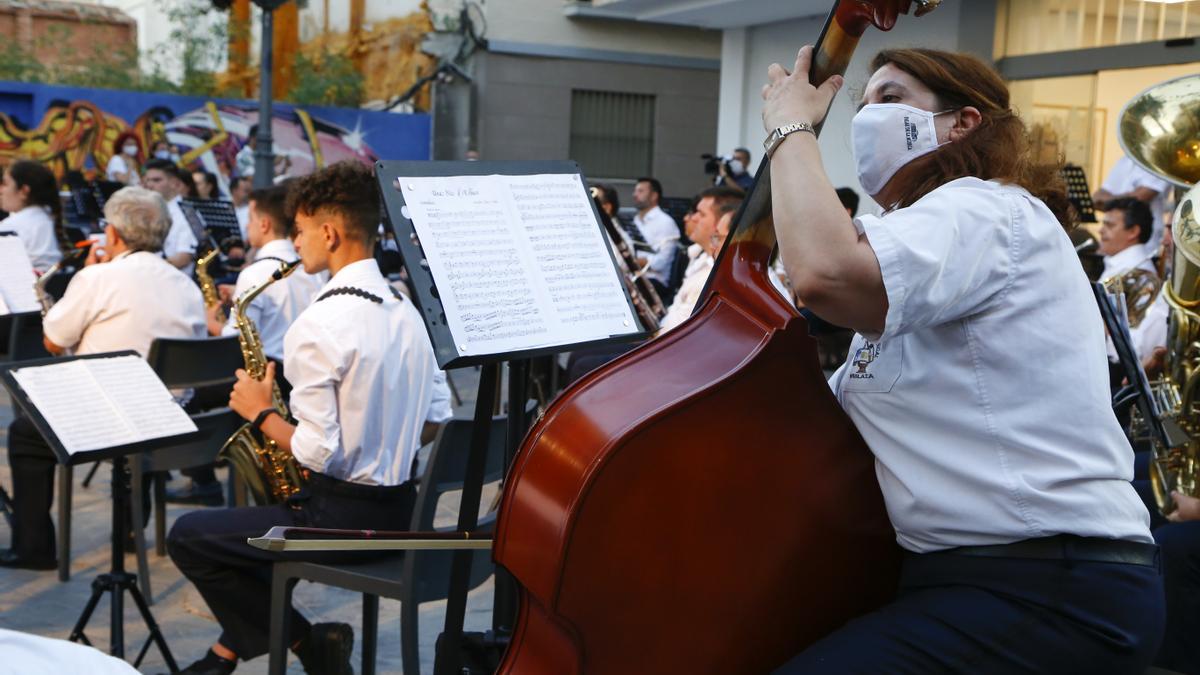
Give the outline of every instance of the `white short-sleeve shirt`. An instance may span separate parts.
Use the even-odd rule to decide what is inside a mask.
[[[176,197],[167,203],[171,220],[171,227],[162,247],[163,253],[168,258],[179,253],[187,253],[194,256],[199,243],[193,230],[180,205],[181,197]],[[191,276],[195,264],[190,264],[180,269],[185,275]]]
[[[1100,188],[1114,195],[1128,194],[1143,186],[1156,191],[1157,195],[1149,204],[1154,218],[1152,235],[1144,246],[1149,253],[1156,252],[1161,244],[1163,229],[1163,217],[1167,190],[1170,186],[1168,182],[1148,172],[1140,167],[1127,156],[1119,158]]]
[[[310,275],[301,268],[296,270],[287,278],[273,283],[251,301],[246,310],[247,317],[255,324],[261,338],[265,354],[271,358],[282,361],[284,354],[284,336],[293,322],[311,303],[325,281],[324,275]],[[278,239],[266,243],[259,249],[254,262],[249,264],[239,273],[233,298],[240,298],[247,292],[266,282],[280,267],[281,262],[291,262],[299,259],[293,244],[289,239]],[[235,313],[231,312],[226,325],[222,329],[222,335],[238,335]]]
[[[28,206],[0,221],[0,231],[10,231],[16,234],[24,246],[34,269],[39,272],[44,272],[63,257],[58,245],[54,223],[48,209],[41,206]]]
[[[1170,311],[1164,294],[1161,290],[1138,325],[1129,327],[1134,349],[1139,359],[1144,360],[1151,355],[1157,347],[1165,346],[1168,331],[1167,322]],[[1135,244],[1113,255],[1105,257],[1102,278],[1106,279],[1114,275],[1122,274],[1136,267],[1151,272],[1157,272],[1150,254],[1142,245]],[[1115,348],[1109,339],[1108,344],[1108,359],[1115,363],[1118,359]]]
[[[344,266],[323,288],[317,298],[293,323],[285,338],[285,371],[292,386],[290,409],[298,423],[291,440],[292,452],[300,464],[334,478],[367,485],[399,485],[410,478],[424,423],[430,415],[437,362],[418,311],[408,299],[396,299],[373,258]],[[354,288],[376,296],[381,302],[352,294],[326,295],[338,288]]]
[[[706,284],[714,263],[714,259],[697,244],[693,244],[688,250],[688,254],[691,258],[680,287],[666,313],[660,323],[660,331],[664,333],[678,326],[691,316],[701,293]]]
[[[111,157],[106,167],[106,176],[108,181],[121,182],[127,185],[139,185],[140,181],[136,170],[132,170],[125,158],[123,154],[116,154]],[[127,180],[122,181],[117,174],[123,174],[127,175]]]
[[[876,474],[901,547],[925,553],[958,546],[999,544],[1063,533],[1151,542],[1148,512],[1132,488],[1133,452],[1111,409],[1103,324],[1090,287],[1067,235],[1045,205],[1021,188],[964,177],[941,186],[911,206],[882,216],[860,215],[856,221],[878,257],[889,304],[882,335],[855,335],[846,363],[831,377],[830,386],[876,456]]]
[[[652,247],[654,252],[650,257],[645,276],[664,284],[668,284],[671,267],[680,237],[680,230],[674,219],[659,207],[655,206],[643,215],[639,213],[633,220],[647,243]]]
[[[154,338],[200,338],[208,335],[202,296],[196,284],[155,252],[125,252],[109,262],[87,266],[75,274],[62,297],[43,318],[43,330],[46,337],[59,346],[75,349],[76,354],[84,354],[133,349],[145,357]]]

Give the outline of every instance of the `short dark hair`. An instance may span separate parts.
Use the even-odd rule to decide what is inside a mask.
[[[289,195],[288,186],[279,185],[266,188],[256,189],[251,192],[249,199],[255,203],[255,209],[270,219],[272,223],[272,231],[276,236],[285,237],[290,235],[293,223],[287,208]]]
[[[297,214],[311,215],[324,211],[336,214],[342,217],[351,236],[357,235],[363,243],[371,243],[377,235],[380,222],[380,201],[372,168],[358,161],[346,160],[332,165],[297,179],[288,185],[287,212],[289,219],[294,220]]]
[[[743,147],[739,147],[734,149],[734,154],[741,153],[745,154],[748,157],[752,159],[752,155],[749,149]]]
[[[201,169],[194,172],[193,177],[194,180],[194,174],[200,174],[203,176],[204,180],[210,187],[215,199],[219,196],[219,185],[217,177],[213,172]]]
[[[1130,196],[1112,200],[1107,205],[1107,209],[1120,211],[1123,215],[1125,228],[1136,226],[1140,228],[1138,239],[1140,243],[1144,244],[1148,242],[1153,232],[1154,214],[1146,203]]]
[[[176,164],[168,159],[163,159],[153,158],[145,162],[143,166],[143,171],[158,170],[176,177],[180,177],[180,173]]]
[[[650,185],[651,191],[657,194],[660,200],[663,196],[663,189],[660,181],[652,177],[641,177],[637,179],[636,183],[646,182]]]
[[[712,197],[717,210],[718,215],[737,210],[740,206],[745,197],[745,193],[739,189],[726,186],[714,186],[701,191],[697,197],[696,205],[705,198]]]
[[[837,195],[843,207],[850,210],[851,217],[856,216],[860,200],[859,195],[852,188],[846,187],[836,188]]]

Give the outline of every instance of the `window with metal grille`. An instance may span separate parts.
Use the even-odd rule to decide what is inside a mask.
[[[633,178],[652,174],[655,96],[601,91],[573,90],[572,96],[570,139],[570,157],[578,162],[588,178]]]

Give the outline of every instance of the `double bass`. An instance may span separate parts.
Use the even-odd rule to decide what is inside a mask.
[[[512,639],[498,672],[515,675],[600,675],[638,673],[765,673],[852,618],[888,602],[896,590],[900,556],[874,472],[873,457],[828,388],[804,320],[770,285],[767,266],[776,242],[771,213],[769,162],[764,159],[694,315],[678,328],[582,378],[555,400],[522,442],[505,485],[493,547],[494,560],[512,574],[519,586],[519,610]],[[811,77],[815,84],[845,71],[858,40],[871,25],[887,31],[915,3],[917,16],[934,8],[936,0],[838,0],[817,43]]]

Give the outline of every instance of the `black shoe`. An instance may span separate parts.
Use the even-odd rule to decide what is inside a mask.
[[[217,655],[210,649],[203,658],[193,663],[184,669],[179,671],[177,675],[229,675],[234,672],[237,662],[225,659]]]
[[[191,504],[198,504],[208,506],[223,506],[225,502],[222,485],[219,481],[208,483],[197,483],[193,480],[188,487],[176,490],[168,490],[166,494],[166,502],[170,503]]]
[[[295,651],[307,675],[353,675],[354,671],[350,661],[354,642],[352,626],[342,623],[320,623],[312,626],[309,636],[301,641]]]
[[[57,568],[57,562],[53,557],[39,558],[27,558],[20,556],[14,551],[10,549],[0,552],[0,567],[36,570],[51,570]]]

